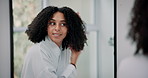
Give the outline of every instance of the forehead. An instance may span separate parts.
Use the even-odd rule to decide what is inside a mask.
[[[58,19],[58,18],[61,19],[65,19],[64,14],[60,12],[55,12],[52,17],[53,20],[53,18]]]
[[[49,19],[49,23],[51,21],[62,22],[66,22],[65,18],[63,13],[59,12],[55,12],[51,18]]]

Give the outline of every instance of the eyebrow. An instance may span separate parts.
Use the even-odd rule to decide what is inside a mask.
[[[49,21],[57,21],[54,19],[49,19]],[[62,20],[59,22],[66,22],[66,20]]]

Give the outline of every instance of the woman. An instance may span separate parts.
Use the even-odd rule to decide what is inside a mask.
[[[120,64],[118,72],[118,78],[148,78],[148,72],[147,74],[148,70],[148,0],[135,0],[134,6],[132,10],[132,19],[130,23],[130,27],[129,36],[132,40],[132,41],[136,43],[136,48],[135,53],[134,55],[127,58],[123,60]]]
[[[28,27],[28,28],[26,31],[27,34],[29,38],[29,40],[37,44],[35,44],[29,49],[25,58],[24,64],[23,66],[22,73],[21,77],[24,78],[76,78],[76,63],[81,50],[83,50],[85,44],[87,39],[86,37],[85,30],[85,26],[78,14],[71,9],[67,7],[57,8],[59,7],[52,6],[48,6],[39,13]]]

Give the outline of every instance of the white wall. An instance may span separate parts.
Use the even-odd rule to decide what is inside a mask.
[[[93,17],[92,19],[93,14],[92,13],[94,12],[92,12],[94,4],[93,6],[93,0],[49,0],[49,5],[57,6],[60,7],[67,6],[71,8],[76,12],[80,12],[79,13],[82,19],[83,20],[88,24],[93,24]]]
[[[127,57],[131,55],[133,55],[135,50],[134,51],[135,46],[131,44],[131,39],[127,39],[127,37],[129,29],[129,25],[130,19],[131,9],[133,6],[133,4],[134,0],[118,0],[117,3],[117,60],[118,64],[117,62],[118,66],[121,61],[122,60]]]
[[[99,14],[99,21],[96,22],[100,22],[98,24],[99,29],[98,42],[99,40],[98,45],[99,45],[98,48],[99,48],[98,51],[98,63],[99,61],[98,65],[99,69],[98,68],[99,72],[98,71],[99,75],[98,77],[101,78],[114,78],[114,52],[113,48],[114,50],[113,46],[110,46],[109,41],[110,37],[114,37],[114,0],[99,0],[98,6],[100,6],[98,14]]]
[[[9,29],[10,31],[10,27],[9,23],[10,25],[9,18],[9,0],[0,0],[0,78],[10,78],[10,33]]]

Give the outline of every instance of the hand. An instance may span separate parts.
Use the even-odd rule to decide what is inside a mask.
[[[81,52],[80,51],[76,51],[71,48],[70,48],[72,53],[71,58],[71,63],[76,64],[78,57],[79,56]]]

